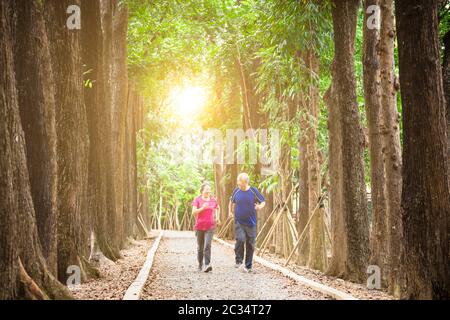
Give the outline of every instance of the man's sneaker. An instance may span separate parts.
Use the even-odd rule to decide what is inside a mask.
[[[253,273],[253,269],[251,268],[244,267],[244,271],[247,273]]]
[[[212,266],[210,265],[206,265],[208,266],[205,266],[204,272],[207,273],[212,271]]]
[[[236,269],[239,269],[242,265],[242,263],[236,263],[235,266]]]

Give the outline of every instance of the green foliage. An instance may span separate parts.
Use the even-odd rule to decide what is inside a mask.
[[[300,134],[298,124],[300,113],[288,119],[282,115],[287,112],[288,102],[308,89],[309,72],[299,57],[301,52],[312,49],[321,56],[321,74],[316,76],[322,96],[330,82],[329,66],[332,58],[332,32],[329,2],[311,1],[285,1],[281,0],[265,1],[247,0],[238,2],[230,0],[175,1],[123,0],[129,6],[128,57],[129,71],[139,91],[144,93],[149,112],[140,143],[140,175],[148,180],[146,188],[155,192],[160,184],[164,184],[164,190],[181,201],[188,199],[181,177],[176,173],[184,168],[186,175],[192,173],[191,185],[199,184],[201,176],[211,176],[212,170],[198,167],[193,160],[184,162],[182,167],[172,164],[162,146],[171,144],[171,133],[181,124],[173,120],[166,108],[171,89],[187,80],[202,78],[208,83],[212,93],[200,123],[204,129],[213,128],[225,129],[242,127],[242,94],[241,90],[242,72],[248,73],[256,87],[264,112],[268,114],[271,128],[280,129],[283,143],[289,145],[292,151],[293,168],[298,170],[298,158],[297,141]],[[327,114],[325,106],[321,104],[319,127],[319,144],[322,152],[327,153]],[[260,184],[269,190],[277,186],[279,178],[276,172]]]
[[[163,187],[163,196],[170,205],[174,205],[174,200],[184,204],[197,193],[197,188],[203,179],[212,180],[212,166],[202,166],[196,158],[187,156],[181,163],[171,159],[169,150],[179,142],[172,136],[183,124],[183,119],[176,119],[168,108],[168,101],[172,89],[190,81],[198,82],[210,90],[210,96],[196,126],[203,129],[215,128],[224,131],[228,128],[241,128],[244,101],[241,85],[243,73],[249,76],[248,80],[255,88],[262,112],[268,119],[270,128],[280,130],[283,146],[291,149],[292,169],[298,170],[298,139],[305,133],[300,131],[299,120],[309,116],[302,111],[302,104],[307,98],[311,78],[318,84],[321,99],[331,83],[331,65],[334,53],[331,11],[331,1],[305,0],[292,1],[278,0],[172,0],[122,0],[129,7],[128,54],[129,73],[137,89],[144,94],[148,113],[139,143],[139,174],[152,200],[158,202],[159,188]],[[364,106],[362,53],[363,47],[363,12],[361,8],[359,15],[355,46],[355,68],[357,83],[357,96],[362,125],[366,125]],[[320,112],[318,126],[318,145],[324,159],[328,159],[328,109],[320,98]],[[315,52],[320,58],[320,73],[312,75],[303,60],[306,52]],[[448,1],[444,1],[440,13],[440,32],[441,38],[449,31]],[[268,191],[278,187],[280,178],[275,171],[263,181],[255,181]],[[366,152],[366,180],[369,184],[369,158]],[[296,114],[288,114],[295,103]],[[85,79],[85,86],[94,85],[89,79]],[[252,166],[245,166],[241,169],[252,172]],[[396,63],[399,57],[395,51]],[[402,107],[399,99],[399,112]]]

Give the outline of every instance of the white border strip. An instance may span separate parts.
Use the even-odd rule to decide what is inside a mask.
[[[330,296],[338,300],[359,300],[356,298],[346,293],[333,288],[314,281],[306,278],[295,273],[281,266],[271,262],[265,259],[255,255],[254,261],[266,267],[281,273],[287,277],[292,279],[313,289],[322,293]],[[214,240],[230,248],[234,248],[233,245],[221,239],[214,237]]]
[[[163,235],[163,230],[159,234],[159,235],[148,252],[146,260],[143,266],[135,280],[130,286],[127,290],[122,300],[139,300],[144,286],[148,278],[151,268],[153,264],[154,257],[159,246],[159,244]]]

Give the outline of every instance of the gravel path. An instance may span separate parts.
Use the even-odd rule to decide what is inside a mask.
[[[142,300],[186,299],[218,299],[257,300],[272,299],[277,300],[294,299],[301,300],[330,299],[328,297],[285,277],[279,273],[257,264],[254,265],[254,273],[248,274],[234,268],[234,251],[213,241],[212,254],[213,271],[209,273],[198,272],[196,258],[196,241],[193,232],[174,232],[166,231],[158,249],[151,272],[143,291]]]

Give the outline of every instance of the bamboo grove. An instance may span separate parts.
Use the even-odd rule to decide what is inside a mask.
[[[147,237],[151,229],[193,230],[191,203],[202,181],[212,181],[221,208],[216,237],[233,239],[233,221],[228,216],[228,201],[239,172],[246,171],[268,200],[265,208],[258,216],[257,254],[278,256],[286,264],[295,264],[358,283],[366,283],[369,265],[381,269],[382,289],[401,299],[446,299],[450,295],[449,244],[450,216],[450,129],[449,0],[355,0],[337,1],[175,0],[171,1],[123,0],[34,0],[26,1],[0,1],[0,149],[0,299],[72,299],[66,284],[68,266],[79,266],[84,280],[101,276],[95,266],[103,258],[116,261],[131,238]],[[229,129],[278,131],[280,138],[280,155],[277,169],[261,164],[226,163],[223,153],[219,162],[203,163],[192,152],[175,159],[171,152],[183,143],[183,133],[213,129],[224,133]],[[208,89],[208,100],[197,121],[191,114],[177,115],[169,108],[173,88],[189,82]],[[71,6],[80,7],[81,26],[72,30],[67,27]],[[248,138],[233,151],[250,149]]]

